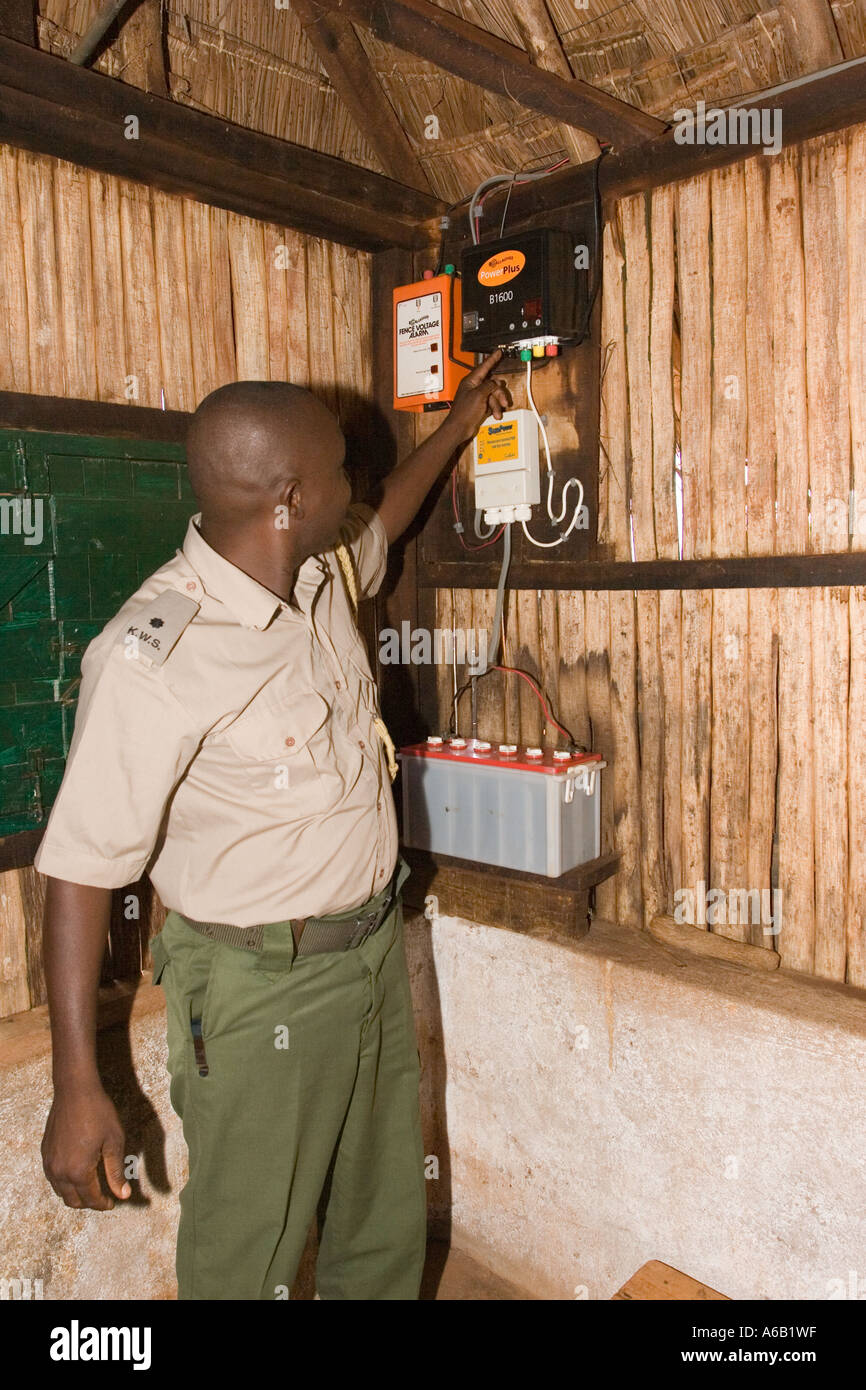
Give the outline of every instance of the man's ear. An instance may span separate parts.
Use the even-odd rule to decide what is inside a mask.
[[[287,480],[281,489],[279,496],[279,508],[284,508],[290,522],[301,520],[305,519],[301,482],[298,478]]]

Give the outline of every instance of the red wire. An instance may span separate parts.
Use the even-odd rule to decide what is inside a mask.
[[[517,668],[501,665],[495,665],[490,669],[516,674],[528,682],[539,700],[549,723],[553,724],[555,728],[559,730],[570,743],[574,740],[566,729],[556,721],[550,712],[540,689],[532,677]]]
[[[484,548],[495,543],[500,538],[504,531],[506,525],[503,525],[495,535],[478,545],[469,545],[463,540],[463,536],[461,532],[457,532],[458,538],[464,549],[472,551]],[[457,501],[456,476],[456,467],[452,472],[452,503],[455,520],[460,524],[460,519]]]

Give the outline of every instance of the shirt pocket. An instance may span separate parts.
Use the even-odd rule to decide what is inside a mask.
[[[258,791],[279,807],[286,820],[302,820],[328,811],[340,800],[344,787],[337,751],[334,745],[330,706],[323,696],[313,689],[290,692],[284,699],[259,700],[226,731],[226,740],[246,775]]]

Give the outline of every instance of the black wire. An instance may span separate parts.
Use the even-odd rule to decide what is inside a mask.
[[[451,704],[451,716],[449,721],[448,732],[449,737],[456,732],[456,719],[459,702],[465,692],[470,689],[473,682],[492,674],[497,668],[493,666],[473,677],[461,686],[453,697]],[[523,674],[531,677],[536,683],[552,713],[552,717],[567,733],[572,748],[582,752],[588,751],[583,746],[578,744],[563,720],[557,719],[553,708],[553,704],[545,688],[530,673],[524,671]],[[514,672],[523,669],[515,667]],[[507,675],[506,671],[498,674]]]
[[[593,286],[579,335],[575,341],[575,346],[585,339],[601,284],[603,251],[602,246],[602,216],[599,173],[600,165],[605,156],[604,150],[594,163],[594,257]]]
[[[439,252],[434,276],[437,277],[443,274],[444,266],[446,230],[444,227],[441,232],[439,247]]]

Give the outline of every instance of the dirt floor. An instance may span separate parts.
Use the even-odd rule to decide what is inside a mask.
[[[482,1301],[535,1300],[533,1294],[499,1277],[475,1259],[442,1239],[431,1239],[428,1245],[428,1257],[420,1296],[421,1300]]]

